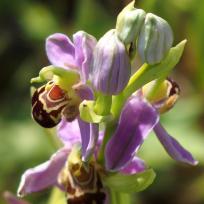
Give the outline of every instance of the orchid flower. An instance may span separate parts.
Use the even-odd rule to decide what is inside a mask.
[[[64,143],[64,147],[59,150],[51,156],[49,160],[33,168],[26,170],[22,176],[20,184],[18,190],[18,195],[21,197],[34,192],[40,191],[46,188],[54,186],[58,186],[63,189],[60,182],[59,184],[59,176],[62,171],[66,167],[67,159],[72,156],[70,154],[75,144],[80,143],[80,129],[77,120],[72,121],[74,122],[68,123],[64,122],[64,121],[60,124],[58,128],[58,132],[60,140]],[[144,161],[139,158],[135,156],[132,160],[126,167],[122,168],[120,172],[122,176],[124,175],[131,176],[135,175],[140,176],[144,176],[137,173],[145,172],[148,168]],[[101,131],[100,135],[95,153],[95,159],[97,160],[98,151],[102,141],[104,133],[105,132]],[[154,175],[149,178],[149,184],[142,182],[142,185],[149,185],[153,181]],[[107,172],[100,175],[103,178],[109,171],[105,169],[101,166],[102,172]],[[106,176],[106,182],[110,182],[109,176]],[[74,162],[76,162],[76,157],[74,157]],[[136,181],[134,185],[139,185]]]
[[[83,160],[87,161],[94,150],[93,150],[98,137],[98,124],[92,124],[84,122],[78,117],[79,113],[78,107],[81,101],[85,100],[93,100],[94,96],[93,92],[89,86],[85,84],[89,78],[90,69],[92,61],[94,48],[96,44],[96,39],[92,36],[82,31],[79,31],[73,35],[73,44],[71,41],[66,35],[58,33],[49,36],[46,41],[46,52],[49,60],[53,67],[41,69],[40,77],[47,77],[51,71],[53,72],[49,84],[37,90],[32,97],[32,102],[33,110],[32,108],[33,118],[41,125],[48,128],[55,126],[59,123],[69,123],[77,117],[81,133],[82,149]],[[31,81],[36,82],[36,78]],[[80,77],[76,77],[79,73]],[[73,82],[70,86],[71,80]],[[73,80],[75,76],[76,80]]]
[[[118,124],[118,125],[110,140],[108,142],[105,149],[106,167],[107,169],[113,171],[117,171],[123,168],[131,162],[135,155],[139,150],[144,141],[153,129],[157,137],[167,152],[174,160],[192,165],[196,165],[198,163],[189,152],[180,145],[173,137],[168,134],[159,121],[159,114],[157,109],[147,101],[141,93],[137,93],[129,98],[122,110]],[[170,89],[170,93],[176,93],[171,91]],[[165,102],[162,103],[165,104]]]

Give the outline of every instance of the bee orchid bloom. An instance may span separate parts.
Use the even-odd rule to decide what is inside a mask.
[[[65,145],[55,153],[51,156],[49,160],[33,168],[29,169],[25,171],[21,178],[21,181],[18,190],[18,195],[20,196],[24,196],[30,193],[39,191],[44,189],[48,187],[58,185],[57,179],[60,172],[64,166],[67,160],[67,158],[74,144],[79,143],[80,143],[81,138],[80,137],[80,131],[77,119],[72,122],[70,123],[62,123],[59,128],[60,129],[59,136],[64,142]],[[66,138],[64,138],[64,131],[63,133],[65,126],[66,128]]]
[[[58,176],[65,166],[65,165],[74,145],[76,144],[80,144],[81,136],[79,125],[77,120],[72,121],[74,122],[68,123],[65,122],[58,126],[58,133],[59,139],[63,142],[64,146],[63,148],[59,149],[56,153],[51,156],[49,160],[33,168],[27,170],[23,173],[18,190],[18,196],[24,196],[31,193],[40,191],[46,188],[54,186],[61,186],[58,182]],[[147,167],[145,163],[140,159],[138,157],[134,157],[125,167],[121,169],[121,173],[129,175],[137,173],[144,171]],[[100,130],[99,139],[96,145],[95,152],[95,158],[97,161],[97,155],[98,151],[103,139],[104,132]]]
[[[97,141],[98,135],[98,124],[90,124],[83,121],[78,117],[79,113],[78,107],[81,101],[85,100],[93,100],[94,96],[90,87],[85,83],[88,79],[93,56],[93,51],[96,44],[96,39],[92,36],[83,31],[79,31],[73,35],[73,43],[66,35],[59,33],[53,34],[46,39],[46,52],[49,60],[53,66],[58,68],[58,72],[64,70],[70,70],[79,74],[80,78],[74,81],[68,91],[67,83],[70,81],[65,78],[60,79],[61,84],[55,84],[55,76],[53,73],[53,79],[43,86],[36,90],[32,98],[32,107],[33,118],[42,126],[46,128],[51,128],[61,123],[70,122],[77,118],[79,122],[81,133],[83,160],[87,160],[93,151],[94,146]],[[57,76],[57,79],[69,74],[65,71],[59,76]],[[60,85],[63,84],[63,87]]]
[[[159,140],[169,155],[175,160],[193,165],[197,165],[197,162],[188,151],[183,148],[177,141],[166,132],[159,122],[159,115],[157,111],[141,94],[137,94],[130,97],[126,103],[121,113],[117,128],[108,143],[105,150],[106,168],[111,171],[117,171],[124,167],[130,163],[151,131],[154,130]]]

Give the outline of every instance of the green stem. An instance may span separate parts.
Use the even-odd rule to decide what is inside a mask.
[[[114,117],[118,118],[119,115],[122,107],[124,104],[127,98],[133,93],[145,84],[151,80],[148,80],[148,78],[145,78],[145,74],[150,67],[146,64],[145,64],[131,77],[127,86],[124,90],[123,92],[118,95],[113,97],[112,106],[112,108],[111,113],[112,113]]]
[[[103,95],[102,93],[99,93],[95,103],[94,110],[97,115],[109,115],[110,113],[110,111],[112,103],[112,96],[110,95],[111,96],[107,95]]]
[[[106,123],[106,128],[104,136],[103,143],[102,143],[98,157],[98,159],[99,163],[104,164],[104,153],[106,145],[113,133],[115,129],[116,125],[116,124],[113,120],[112,122]]]
[[[110,198],[111,204],[133,204],[133,198],[132,194],[118,192],[111,190],[110,191]]]

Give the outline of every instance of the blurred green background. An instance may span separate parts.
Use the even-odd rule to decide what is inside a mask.
[[[98,38],[108,30],[114,27],[117,14],[130,1],[126,0],[32,0],[0,0],[0,64],[1,68],[0,79],[0,158],[0,194],[5,190],[16,192],[20,177],[23,171],[48,159],[51,153],[55,152],[55,147],[49,138],[49,134],[33,122],[30,116],[30,87],[29,82],[30,78],[36,76],[41,68],[49,64],[44,49],[45,38],[50,34],[57,32],[65,33],[71,37],[73,33],[79,30],[84,30]],[[203,55],[204,45],[204,1],[200,0],[137,0],[137,6],[149,12],[154,13],[166,19],[173,28],[175,36],[175,44],[184,39],[188,39],[187,47],[181,61],[172,75],[175,80],[179,83],[182,91],[181,97],[174,109],[162,117],[163,123],[171,135],[175,136],[185,147],[191,151],[201,163],[196,167],[191,167],[173,162],[166,154],[159,142],[155,139],[154,135],[150,136],[141,150],[140,155],[157,171],[157,178],[153,185],[145,191],[136,195],[137,203],[142,204],[204,204],[204,133],[204,59]],[[26,197],[35,204],[43,204],[49,195],[49,190]],[[0,197],[0,203],[4,204],[4,200]]]

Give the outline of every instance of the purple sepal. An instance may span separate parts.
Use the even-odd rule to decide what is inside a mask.
[[[110,30],[99,40],[95,48],[94,53],[94,57],[91,78],[92,82],[96,90],[100,91],[105,94],[110,95],[115,95],[119,93],[124,89],[128,82],[130,77],[131,67],[130,61],[126,49],[124,45],[118,38],[114,30]]]
[[[170,136],[162,126],[159,122],[154,128],[154,131],[156,134],[161,143],[167,152],[173,159],[177,161],[186,163],[192,165],[194,165],[198,164],[198,160],[197,162],[193,157],[190,152],[189,152],[185,149],[171,136]]]
[[[98,140],[99,133],[99,129],[98,124],[96,124],[88,123],[84,121],[79,118],[78,120],[80,131],[82,147],[82,159],[83,161],[87,161],[91,155],[92,154],[93,154],[97,144]]]
[[[135,156],[134,157],[121,171],[121,173],[128,174],[134,174],[142,172],[146,170],[147,168],[147,166],[143,160]]]
[[[85,150],[84,151],[82,155],[83,155],[82,157],[82,161],[88,161],[88,160],[90,157],[94,152],[97,145],[99,134],[99,124],[95,124],[91,123],[90,126],[90,134],[89,138],[88,143]]]
[[[159,117],[155,109],[143,98],[136,95],[129,98],[122,110],[118,126],[115,132],[107,144],[105,151],[105,155],[106,165],[107,170],[115,171],[120,170],[133,158],[134,154],[140,147],[144,140],[155,126],[159,119]]]
[[[56,152],[48,161],[33,168],[29,169],[25,171],[21,178],[20,184],[18,188],[18,196],[24,196],[30,193],[39,191],[56,184],[58,175],[65,164],[68,155],[70,151],[70,148],[64,147]]]
[[[64,119],[62,120],[58,126],[58,131],[57,129],[59,139],[63,142],[63,144],[70,148],[71,148],[73,144],[77,143],[81,143],[82,147],[82,152],[83,160],[86,160],[93,152],[94,151],[96,157],[100,144],[101,146],[102,139],[104,135],[103,131],[98,132],[98,125],[96,124],[91,124],[84,121],[79,118],[72,122],[68,122]]]
[[[79,31],[73,35],[73,41],[75,48],[75,60],[77,64],[77,66],[81,68],[81,78],[83,83],[85,83],[88,79],[90,71],[89,69],[90,69],[93,58],[93,51],[95,47],[97,42],[95,38],[87,33],[83,31]]]
[[[64,68],[73,69],[71,68],[76,68],[75,55],[75,49],[73,44],[69,38],[65,35],[60,33],[56,33],[54,34],[49,36],[46,40],[46,51],[48,58],[52,65],[58,66]]]
[[[71,122],[67,122],[66,119],[63,118],[59,124],[57,128],[58,135],[59,139],[63,142],[63,144],[70,148],[74,145],[73,144],[77,143],[81,141],[79,125],[78,126],[78,121],[76,118],[75,120]]]
[[[78,84],[77,84],[72,87],[78,96],[83,100],[93,100],[94,96],[93,90],[88,86],[88,85],[80,83]]]
[[[8,204],[30,204],[30,203],[24,200],[18,198],[14,195],[11,193],[7,191],[3,193],[3,196],[5,200]]]

